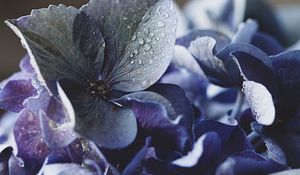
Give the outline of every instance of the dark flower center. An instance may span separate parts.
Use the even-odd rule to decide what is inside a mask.
[[[97,95],[105,96],[107,92],[109,92],[111,89],[109,85],[110,84],[107,84],[104,80],[100,80],[95,82],[91,82],[88,84],[90,84],[89,88],[87,90],[89,93]]]

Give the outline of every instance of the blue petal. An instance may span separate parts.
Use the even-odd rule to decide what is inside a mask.
[[[32,96],[36,95],[36,89],[32,86],[31,81],[25,80],[14,80],[10,81],[5,85],[3,89],[1,89],[0,96],[0,107],[13,112],[18,112],[24,108],[24,103],[27,98]]]
[[[61,164],[57,163],[59,164],[55,164],[45,165],[45,166],[42,171],[44,175],[75,175],[73,174],[80,175],[94,175],[94,173],[87,169],[77,164]]]
[[[33,10],[30,16],[26,16],[15,20],[8,20],[6,22],[22,40],[31,58],[40,80],[44,80],[49,90],[57,97],[56,81],[61,78],[67,78],[80,83],[87,83],[84,81],[97,79],[103,62],[104,41],[98,28],[93,22],[78,9],[71,7],[67,8],[65,5],[55,6],[51,5],[48,9]]]
[[[134,141],[137,133],[137,129],[136,120],[134,114],[130,109],[122,107],[118,105],[108,101],[101,96],[97,96],[92,94],[86,93],[87,92],[81,88],[83,87],[76,83],[66,80],[62,80],[60,84],[58,82],[59,92],[60,96],[66,109],[71,122],[75,125],[74,129],[81,135],[92,140],[100,146],[108,148],[119,148],[127,146]]]
[[[27,53],[21,60],[19,64],[20,69],[25,72],[30,73],[34,73],[34,70],[30,62],[30,57]]]
[[[227,125],[211,120],[201,121],[198,125],[196,125],[194,129],[196,139],[197,138],[204,134],[204,133],[212,131],[217,133],[220,137],[222,145],[222,157],[225,158],[230,155],[243,151],[248,150],[252,150],[253,148],[252,146],[247,139],[245,133],[241,130],[239,126],[233,126]]]
[[[148,91],[143,92],[138,92],[132,93],[122,97],[118,102],[126,106],[131,108],[137,117],[138,123],[141,129],[140,133],[152,136],[154,145],[164,148],[172,148],[178,150],[186,150],[191,144],[192,140],[192,135],[191,131],[192,125],[192,115],[189,110],[184,108],[186,104],[184,100],[181,100],[183,96],[179,97],[177,102],[182,101],[182,103],[178,103],[172,99],[168,99],[156,93]],[[163,91],[159,91],[165,95],[169,94]],[[179,104],[183,105],[180,108]],[[171,144],[165,144],[167,143],[173,143]]]
[[[111,73],[107,77],[107,81],[111,83],[113,89],[130,92],[146,89],[157,81],[163,75],[171,61],[174,50],[174,46],[176,35],[176,31],[174,27],[177,25],[177,20],[174,8],[171,0],[159,0],[156,4],[147,11],[141,21],[139,26],[136,31],[131,37],[131,40],[126,48],[123,52],[121,57],[119,58],[114,67],[110,69]]]
[[[256,32],[258,33],[255,33],[252,39],[251,44],[252,44],[264,51],[266,54],[271,55],[276,55],[284,51],[284,49],[283,47],[276,39],[269,35],[261,32]]]
[[[228,158],[218,167],[216,171],[216,175],[233,175],[231,174],[237,175],[241,174],[245,175],[260,174],[267,174],[283,170],[285,170],[287,167],[281,165],[271,160],[267,160],[263,158],[259,155],[252,151],[247,151]]]
[[[11,175],[15,174],[16,175],[23,175],[30,174],[30,171],[28,171],[25,169],[23,160],[13,155],[11,155],[11,157],[9,159],[9,174]]]
[[[78,136],[73,129],[74,126],[69,122],[68,122],[61,124],[54,121],[48,118],[47,114],[43,111],[41,110],[39,113],[39,119],[43,137],[49,148],[54,149],[65,147],[75,140]]]
[[[231,42],[229,38],[225,35],[215,30],[195,30],[184,36],[179,38],[176,40],[176,44],[179,45],[183,46],[187,48],[190,46],[190,43],[198,38],[208,36],[206,37],[210,37],[216,40],[216,51],[218,52],[220,51],[227,45]]]

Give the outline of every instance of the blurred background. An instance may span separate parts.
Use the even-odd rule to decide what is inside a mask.
[[[46,7],[50,4],[59,4],[61,3],[67,5],[71,5],[76,7],[80,7],[81,5],[86,3],[89,0],[0,0],[0,81],[19,69],[18,67],[18,63],[21,58],[25,53],[25,49],[22,48],[19,38],[3,23],[5,19],[10,19],[19,17],[25,15],[30,14],[31,9]],[[295,3],[299,6],[300,4],[300,0],[267,0],[275,9],[281,7],[279,8],[292,4],[293,7]],[[288,25],[296,25],[300,26],[300,17],[298,21],[285,20],[284,23],[291,23]],[[177,0],[178,4],[183,7],[187,0]],[[295,32],[298,32],[299,28],[295,28],[291,27],[292,28],[288,30],[295,30]],[[300,10],[299,12],[297,8],[296,13],[300,14]]]

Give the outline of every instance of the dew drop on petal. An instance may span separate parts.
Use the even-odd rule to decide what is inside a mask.
[[[137,37],[136,35],[133,35],[131,39],[131,41],[135,41]]]
[[[166,12],[164,15],[165,18],[168,18],[169,16],[168,12],[167,14]]]
[[[133,52],[134,54],[138,54],[139,52],[136,48]]]
[[[139,40],[139,44],[142,45],[144,44],[144,39],[140,38]]]
[[[147,43],[151,42],[153,40],[151,38],[147,38],[145,39]]]
[[[165,26],[165,23],[161,21],[160,20],[157,24],[157,26],[161,28]]]
[[[151,49],[151,46],[149,44],[145,44],[144,48],[146,51]]]
[[[140,58],[138,61],[139,66],[140,65],[142,64],[142,60]]]
[[[144,33],[147,35],[149,35],[150,31],[151,30],[147,27],[144,28]]]

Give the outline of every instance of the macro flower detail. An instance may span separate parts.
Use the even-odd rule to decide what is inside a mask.
[[[62,5],[51,5],[46,8],[32,10],[31,14],[17,19],[9,19],[5,22],[21,40],[21,44],[27,52],[19,63],[19,71],[0,82],[0,108],[7,112],[0,117],[0,174],[17,175],[121,175],[212,175],[295,174],[299,173],[300,162],[299,111],[300,107],[299,80],[300,52],[299,41],[291,45],[300,35],[285,33],[286,22],[278,20],[282,12],[274,11],[262,0],[193,0],[183,3],[176,4],[176,0],[92,0],[79,8]],[[287,14],[288,19],[297,26],[292,15]]]
[[[137,131],[135,116],[132,111],[115,103],[113,99],[120,94],[137,91],[145,89],[157,81],[166,69],[171,59],[175,37],[175,30],[167,30],[172,26],[176,26],[176,20],[171,2],[167,0],[143,2],[135,1],[130,2],[104,1],[95,0],[90,2],[79,10],[73,7],[59,6],[51,6],[47,9],[34,10],[30,16],[22,17],[16,20],[10,20],[6,22],[20,37],[29,54],[40,81],[44,83],[53,96],[63,101],[71,121],[75,121],[75,130],[82,135],[93,140],[101,146],[113,148],[128,146],[134,139]],[[125,9],[130,6],[135,8],[130,12]],[[120,14],[109,13],[113,10]]]

